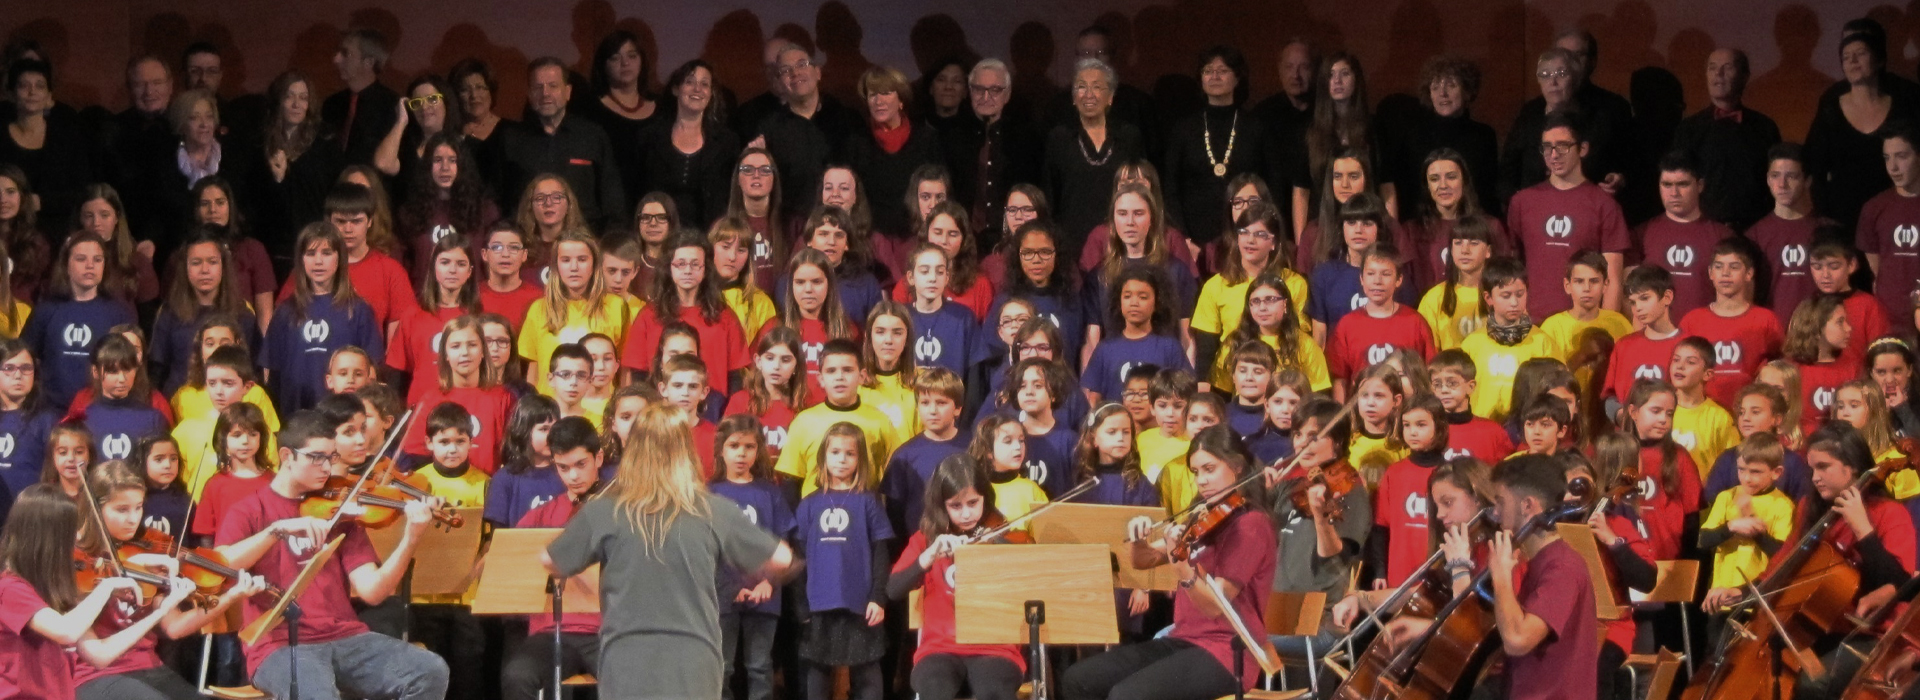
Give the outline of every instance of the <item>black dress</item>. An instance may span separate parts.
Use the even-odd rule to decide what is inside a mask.
[[[866,194],[872,218],[873,231],[896,239],[911,238],[915,232],[911,231],[912,213],[906,208],[905,197],[909,181],[914,171],[923,165],[946,165],[938,133],[926,122],[913,122],[906,142],[897,152],[887,153],[879,144],[870,128],[859,128],[850,135],[844,148],[844,159],[858,176]]]
[[[1839,104],[1840,97],[1851,88],[1842,80],[1831,87],[1820,97],[1806,140],[1804,154],[1816,212],[1839,223],[1848,231],[1853,230],[1861,209],[1867,200],[1892,187],[1883,163],[1881,140],[1877,135],[1856,130],[1846,118]],[[1883,124],[1913,119],[1920,104],[1910,89],[1895,89],[1890,75],[1882,91],[1893,99]]]
[[[804,220],[818,197],[821,178],[828,163],[833,162],[854,132],[866,128],[862,116],[830,97],[822,94],[812,117],[802,117],[784,106],[774,110],[761,119],[754,128],[740,134],[744,142],[762,136],[779,172],[783,207],[788,220]]]
[[[1209,106],[1204,110],[1179,122],[1169,134],[1169,145],[1162,177],[1169,222],[1181,230],[1195,243],[1205,245],[1219,238],[1231,223],[1226,208],[1226,186],[1232,178],[1244,173],[1254,173],[1270,184],[1275,181],[1282,160],[1277,144],[1272,141],[1264,124],[1233,106]],[[1216,175],[1215,163],[1225,164],[1225,170]]]
[[[1281,160],[1276,179],[1268,182],[1269,188],[1281,202],[1277,203],[1284,212],[1290,208],[1291,198],[1284,194],[1297,185],[1291,181],[1292,174],[1304,170],[1307,154],[1303,149],[1305,134],[1312,121],[1313,107],[1310,93],[1307,106],[1303,109],[1296,109],[1288,95],[1281,93],[1273,95],[1257,104],[1249,113],[1266,126],[1269,136],[1277,145]]]
[[[1039,184],[1043,143],[1041,136],[1022,118],[1004,116],[989,125],[970,115],[963,119],[955,119],[952,127],[941,130],[954,191],[953,198],[968,207],[974,229],[981,233],[980,250],[989,250],[1001,237],[1002,212],[1008,192],[1015,183]]]
[[[731,190],[732,171],[741,149],[740,141],[729,128],[713,123],[706,124],[702,147],[691,155],[683,152],[672,143],[673,120],[661,120],[652,124],[638,136],[637,149],[640,182],[638,191],[643,193],[660,191],[673,197],[681,224],[704,231],[708,225],[725,214]]]
[[[1078,251],[1083,247],[1088,233],[1108,220],[1115,173],[1121,164],[1144,157],[1146,153],[1141,133],[1130,123],[1109,121],[1106,142],[1096,149],[1080,124],[1054,126],[1047,139],[1043,189],[1047,194],[1056,221],[1061,227],[1063,240],[1058,243],[1061,251]]]
[[[1766,180],[1768,149],[1781,141],[1779,129],[1772,119],[1749,107],[1741,109],[1737,116],[1716,117],[1716,109],[1710,106],[1681,121],[1676,129],[1671,148],[1692,154],[1704,180],[1701,205],[1707,217],[1742,230],[1766,215],[1772,208],[1773,202]]]
[[[43,231],[58,232],[61,239],[68,229],[68,219],[76,209],[87,185],[100,181],[105,172],[100,152],[76,120],[49,114],[46,118],[46,132],[42,146],[37,149],[25,149],[15,141],[9,128],[0,127],[0,162],[16,165],[26,174],[40,200],[39,228]]]
[[[664,121],[672,114],[672,104],[656,101],[654,111],[644,119],[632,119],[617,113],[597,98],[592,98],[575,105],[577,115],[600,126],[606,133],[612,145],[615,164],[620,173],[627,203],[637,202],[648,190],[642,188],[643,177],[641,169],[641,135],[649,126]]]

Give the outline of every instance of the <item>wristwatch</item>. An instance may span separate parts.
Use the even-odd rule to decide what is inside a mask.
[[[1195,583],[1195,579],[1190,578],[1185,580],[1180,581],[1178,585],[1182,588],[1191,589]]]

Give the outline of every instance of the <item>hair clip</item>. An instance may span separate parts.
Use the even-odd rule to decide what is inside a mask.
[[[1896,346],[1902,349],[1910,349],[1909,344],[1899,337],[1888,336],[1876,340],[1869,344],[1869,349],[1871,349],[1885,345],[1891,345]]]

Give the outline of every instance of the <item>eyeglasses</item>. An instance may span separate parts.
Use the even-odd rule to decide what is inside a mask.
[[[1263,202],[1262,198],[1256,196],[1251,197],[1238,197],[1230,199],[1230,204],[1233,209],[1241,209],[1256,203]]]
[[[569,201],[568,196],[564,193],[547,193],[549,194],[534,195],[531,200],[538,205],[564,205]]]
[[[1025,325],[1032,317],[1023,315],[1021,316],[1005,317],[1000,320],[1000,326],[1003,328],[1011,327],[1015,328]]]
[[[704,262],[696,260],[673,261],[670,266],[674,271],[691,272],[698,272],[703,270],[705,266]]]
[[[1129,390],[1122,393],[1122,398],[1127,401],[1146,400],[1150,399],[1150,392],[1142,390],[1138,391]]]
[[[417,111],[428,105],[440,105],[444,99],[444,94],[436,92],[420,97],[406,99],[406,105],[408,109]]]
[[[292,450],[293,454],[305,460],[310,464],[330,464],[336,460],[339,456],[339,452],[311,452],[299,450]]]
[[[1564,69],[1552,70],[1554,71],[1541,70],[1536,73],[1536,77],[1540,80],[1546,80],[1565,79],[1570,77],[1570,71]]]
[[[772,165],[759,166],[741,165],[738,168],[738,173],[742,175],[764,177],[769,177],[773,175],[775,171]]]
[[[1466,382],[1456,379],[1443,379],[1435,378],[1430,381],[1430,387],[1435,390],[1458,390],[1465,388]]]
[[[1018,346],[1019,350],[1023,352],[1029,351],[1041,353],[1051,353],[1053,349],[1051,343],[1023,343]]]
[[[525,246],[516,244],[511,244],[497,243],[488,245],[487,250],[497,254],[523,254],[527,250]]]
[[[778,76],[784,78],[793,76],[796,73],[812,67],[811,60],[804,59],[794,64],[779,66],[776,72]]]
[[[1053,259],[1056,254],[1056,250],[1051,248],[1044,249],[1023,249],[1019,251],[1021,259],[1028,262],[1038,262]]]
[[[997,86],[969,85],[970,93],[976,96],[988,96],[996,99],[1006,94],[1008,89],[1004,86]]]
[[[1558,142],[1556,143],[1543,143],[1540,148],[1542,154],[1566,155],[1571,153],[1577,148],[1577,144],[1570,142]]]
[[[1037,208],[1033,206],[1008,206],[1004,208],[1005,214],[1012,216],[1031,216],[1037,214]]]
[[[30,364],[10,364],[0,365],[0,376],[16,377],[32,375],[35,371],[34,366]]]
[[[1233,77],[1235,74],[1233,70],[1229,68],[1204,69],[1201,74],[1202,78],[1222,78]]]
[[[1263,228],[1259,229],[1249,228],[1242,228],[1237,230],[1238,234],[1251,236],[1259,240],[1272,241],[1275,237],[1273,233]]]
[[[589,371],[552,371],[550,375],[552,379],[563,381],[588,380],[591,379],[592,373]]]
[[[484,341],[487,347],[511,347],[515,341],[510,337],[506,338],[489,338]]]
[[[1278,296],[1265,296],[1263,297],[1255,297],[1248,300],[1247,305],[1254,307],[1267,307],[1281,304],[1284,300]]]
[[[670,223],[670,218],[668,214],[662,213],[657,214],[642,214],[638,217],[641,224],[651,224],[664,225]]]

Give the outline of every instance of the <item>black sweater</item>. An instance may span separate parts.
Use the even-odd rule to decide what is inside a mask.
[[[912,238],[917,232],[910,230],[914,212],[907,210],[905,199],[909,180],[916,169],[923,165],[946,165],[939,135],[931,125],[917,121],[911,123],[911,131],[905,143],[897,153],[887,153],[876,140],[870,127],[864,125],[854,129],[847,139],[843,151],[843,158],[859,177],[870,208],[873,232],[896,238]]]

